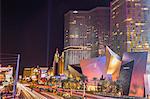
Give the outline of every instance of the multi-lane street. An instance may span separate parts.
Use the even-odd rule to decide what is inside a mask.
[[[19,94],[23,93],[21,94],[23,94],[22,97],[22,98],[29,99],[64,99],[58,96],[54,95],[51,93],[45,91],[41,91],[37,88],[32,89],[23,84],[19,83],[17,83],[18,90],[17,94],[19,98]]]
[[[47,98],[35,91],[29,88],[22,84],[18,83],[17,82],[18,93],[17,91],[18,94],[22,92],[24,95],[24,97],[27,97],[29,99],[47,99]],[[20,92],[19,93],[19,91],[20,91]]]
[[[41,99],[46,99],[44,98],[51,99],[63,99],[63,97],[58,96],[54,93],[48,92],[47,93],[46,88],[49,88],[49,86],[47,86],[41,85],[43,86],[39,85],[36,85],[38,88],[34,88],[32,92],[31,89],[27,87],[25,87],[25,85],[19,83],[19,87],[20,85],[23,86],[24,86],[24,88],[28,89],[28,93],[32,93],[29,95],[32,95],[34,98],[34,94],[37,94],[38,98],[41,96],[44,97]],[[83,97],[83,90],[73,90],[67,89],[57,88],[57,92],[59,92],[63,94],[68,94],[73,96],[77,96],[79,99]],[[105,99],[103,98],[108,99],[112,99],[114,98],[99,96],[86,93],[85,94],[85,98],[88,99]],[[42,91],[40,88],[43,87]],[[56,90],[55,88],[54,90]]]

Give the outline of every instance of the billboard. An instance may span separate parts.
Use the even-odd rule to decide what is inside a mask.
[[[40,78],[46,78],[48,76],[47,72],[48,68],[46,67],[40,67],[40,71],[41,75]]]

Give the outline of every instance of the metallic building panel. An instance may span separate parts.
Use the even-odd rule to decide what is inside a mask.
[[[94,77],[99,78],[103,75],[103,76],[106,75],[105,68],[107,67],[105,65],[106,61],[106,57],[104,56],[102,57],[95,58],[84,60],[82,60],[81,63],[80,63],[83,74],[88,77],[89,80],[92,80]]]
[[[147,55],[149,53],[145,52],[128,52],[127,54],[127,52],[123,54],[123,60],[122,58],[123,64],[127,62],[127,61],[131,61],[134,60],[134,64],[133,69],[131,80],[130,87],[129,96],[136,96],[143,97],[144,95],[144,75],[146,72]]]

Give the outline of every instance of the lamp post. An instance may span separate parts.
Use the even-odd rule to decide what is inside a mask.
[[[18,54],[17,61],[16,73],[14,82],[13,87],[13,98],[15,98],[16,94],[16,90],[18,78],[19,68],[20,56],[20,54]]]

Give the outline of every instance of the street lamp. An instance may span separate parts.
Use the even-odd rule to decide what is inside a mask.
[[[18,79],[19,67],[20,58],[20,54],[18,54],[17,61],[16,74],[14,83],[13,88],[13,98],[15,98],[16,94],[16,87]]]

